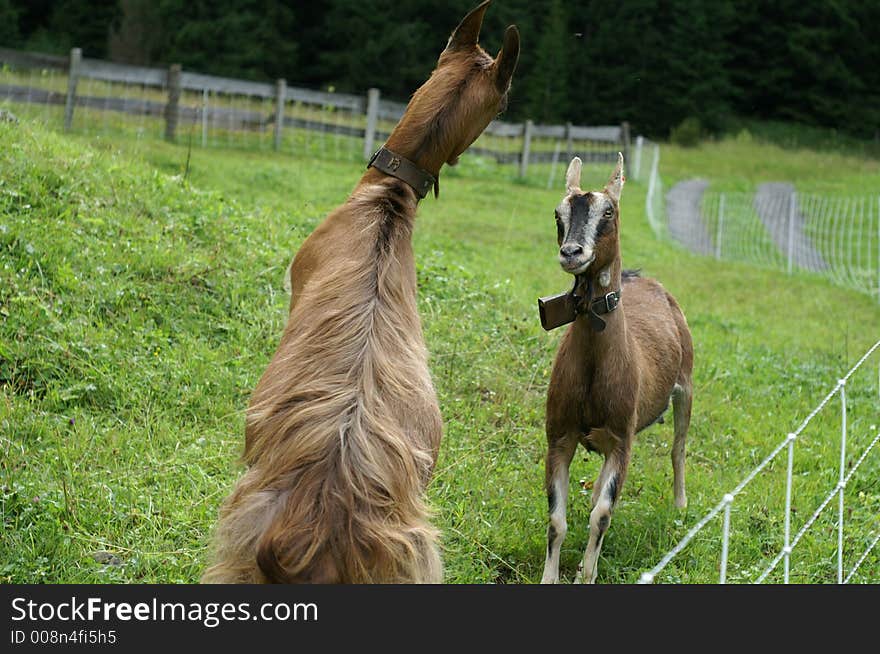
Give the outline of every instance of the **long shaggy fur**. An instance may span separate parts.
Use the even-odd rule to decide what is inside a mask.
[[[253,394],[247,416],[245,458],[248,469],[222,507],[214,539],[213,560],[202,581],[228,583],[269,582],[346,583],[440,582],[443,574],[435,532],[423,497],[438,451],[443,426],[431,381],[416,303],[416,276],[411,241],[417,198],[414,190],[404,183],[371,168],[344,205],[333,211],[303,243],[289,269],[291,304],[288,322],[279,346]],[[468,14],[453,34],[430,79],[416,93],[385,146],[437,176],[444,162],[453,162],[478,136],[502,106],[519,52],[518,32],[508,27],[502,51],[494,61],[476,42],[487,2]]]
[[[288,330],[253,399],[248,415],[246,462],[251,466],[222,510],[214,564],[204,575],[205,582],[437,582],[442,572],[433,529],[422,496],[432,468],[441,429],[428,370],[417,310],[415,276],[400,260],[411,261],[410,232],[417,202],[410,188],[395,180],[356,193],[330,220],[343,218],[350,213],[367,219],[351,251],[313,272],[292,305]],[[427,415],[427,424],[413,425],[399,419],[408,413],[416,419]]]

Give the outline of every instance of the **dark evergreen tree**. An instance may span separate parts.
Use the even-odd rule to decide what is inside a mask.
[[[318,40],[315,44],[317,66],[326,81],[345,91],[361,92],[370,87],[378,87],[389,97],[405,100],[414,89],[424,81],[434,66],[449,36],[466,9],[459,12],[441,0],[377,0],[368,4],[358,0],[334,0],[324,16]],[[466,1],[455,3],[463,6],[473,3]]]
[[[44,38],[43,43],[48,51],[65,54],[73,47],[81,47],[85,57],[105,58],[107,51],[107,39],[110,26],[117,18],[118,0],[58,0],[52,4],[48,27],[48,39]]]
[[[719,131],[730,111],[730,99],[734,93],[727,70],[728,54],[725,42],[732,28],[729,5],[711,0],[672,0],[668,16],[668,38],[664,38],[662,44],[665,48],[662,68],[657,71],[668,82],[654,88],[664,109],[663,122],[670,127],[678,124],[689,117],[696,117],[709,131]],[[643,112],[649,111],[649,107],[643,107]]]
[[[23,39],[28,39],[38,30],[47,28],[52,11],[53,6],[57,3],[57,0],[8,0],[9,4],[16,10],[17,16],[17,23],[19,32]]]
[[[858,70],[864,91],[861,96],[852,100],[843,117],[834,122],[846,131],[870,138],[880,143],[880,64],[880,8],[880,2],[857,2],[852,4],[851,17],[858,29],[849,35],[850,53],[854,68]]]
[[[527,98],[525,107],[528,116],[538,123],[566,122],[570,114],[569,105],[571,95],[569,85],[569,77],[572,71],[572,48],[574,37],[567,27],[567,18],[562,0],[550,0],[545,20],[540,23],[540,35],[536,44],[536,50],[533,57],[534,67],[525,84],[520,86],[521,92],[525,93]]]
[[[163,63],[180,63],[186,68],[219,75],[256,79],[295,78],[297,46],[297,38],[293,2],[279,2],[271,0],[159,0],[158,8],[166,36],[162,50]]]
[[[10,0],[0,0],[0,47],[13,47],[18,45],[20,36],[18,25],[18,12]]]
[[[139,65],[149,65],[161,57],[162,35],[162,16],[154,0],[119,0],[120,14],[117,23],[111,26],[108,41],[108,57],[115,61]]]
[[[506,119],[585,124],[631,123],[635,131],[662,138],[685,118],[694,117],[709,131],[722,130],[727,116],[794,121],[880,138],[880,3],[855,0],[780,0],[722,3],[711,0],[630,0],[614,3],[598,0],[504,0],[486,14],[482,43],[494,56],[506,24],[518,24],[522,46]],[[292,84],[362,93],[372,85],[381,89],[384,97],[403,100],[427,77],[454,26],[478,0],[327,0],[305,3],[294,0],[0,0],[0,44],[64,54],[73,46],[83,47],[85,55],[155,65],[177,62],[194,71],[262,80],[284,77]]]

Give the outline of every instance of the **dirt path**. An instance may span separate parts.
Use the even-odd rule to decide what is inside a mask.
[[[666,197],[666,209],[669,230],[673,238],[681,243],[691,251],[702,254],[713,254],[714,248],[710,237],[703,222],[701,212],[701,204],[703,193],[709,184],[707,180],[697,179],[680,182],[671,188]]]
[[[793,196],[795,189],[790,183],[764,183],[759,187],[754,199],[754,208],[780,252],[787,258],[789,248],[790,228],[792,243],[792,259],[795,266],[812,271],[822,271],[828,267],[822,256],[814,247],[810,238],[804,231],[805,219],[797,203],[797,195]],[[790,219],[791,203],[794,196],[794,225],[789,225]]]
[[[790,227],[789,219],[794,187],[790,183],[762,183],[755,194],[753,201],[754,209],[780,253],[787,259],[789,246],[789,232],[791,228],[793,264],[798,267],[813,271],[821,271],[828,268],[828,264],[814,246],[805,229],[806,220],[796,203],[794,214],[794,224]],[[668,193],[666,199],[666,211],[671,235],[691,251],[707,255],[714,255],[714,246],[704,223],[701,210],[702,197],[709,184],[706,180],[694,179],[677,183]],[[793,199],[797,204],[797,195]]]

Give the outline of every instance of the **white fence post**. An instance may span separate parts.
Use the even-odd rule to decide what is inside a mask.
[[[379,89],[375,88],[368,89],[367,104],[367,122],[365,130],[364,151],[364,159],[369,160],[374,151],[375,135],[378,118],[378,114],[380,95]]]
[[[784,583],[788,585],[790,577],[790,557],[792,550],[790,540],[791,510],[792,481],[794,446],[794,442],[797,436],[793,433],[788,433],[788,456],[786,482],[785,513],[784,524],[784,545],[783,549],[784,565]]]
[[[525,177],[529,163],[531,139],[534,125],[532,120],[527,120],[524,126],[522,154],[521,152],[519,177]]]
[[[726,579],[728,558],[729,546],[730,518],[731,506],[734,499],[733,495],[728,493],[723,498],[724,504],[724,508],[722,532],[722,547],[720,571],[719,584],[726,584]]]
[[[76,98],[76,90],[82,58],[82,50],[79,48],[72,48],[70,52],[68,86],[65,108],[64,121],[64,131],[70,131],[72,124]]]
[[[641,177],[640,175],[642,154],[644,139],[643,135],[638,135],[636,139],[636,145],[633,166],[633,178],[638,181]]]
[[[839,492],[838,549],[838,584],[843,584],[843,537],[844,503],[845,477],[847,424],[845,385],[845,378],[839,381],[842,415],[841,449],[840,460],[839,482],[838,486]]]
[[[629,162],[631,155],[631,148],[630,125],[628,121],[624,121],[621,125],[621,141],[623,152],[625,162]]]
[[[715,256],[716,260],[720,260],[722,255],[722,249],[723,227],[724,219],[725,197],[724,193],[722,192],[719,199],[719,206],[718,223],[716,237],[716,243]]]
[[[648,190],[646,196],[646,212],[650,225],[656,236],[660,236],[660,228],[657,223],[657,218],[654,213],[654,196],[656,192],[660,151],[659,150],[659,145],[654,144],[654,155],[648,185]]]

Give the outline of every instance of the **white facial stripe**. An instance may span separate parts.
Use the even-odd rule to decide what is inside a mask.
[[[596,236],[599,220],[596,220],[593,216],[595,201],[592,201],[588,208],[588,214],[583,226],[583,231],[579,241],[585,252],[589,255],[594,251]]]
[[[607,220],[604,215],[605,208],[612,204],[611,198],[605,193],[601,192],[592,192],[591,203],[589,209],[589,215],[586,224],[586,228],[584,236],[584,249],[591,251],[595,248],[595,243],[597,234],[599,227]]]
[[[595,247],[595,241],[599,220],[589,220],[589,217],[585,224],[582,242],[582,246],[586,252],[591,253]]]
[[[560,465],[555,469],[552,483],[555,501],[553,510],[550,514],[550,529],[547,536],[554,536],[549,542],[546,556],[542,583],[557,583],[559,574],[559,562],[561,547],[567,531],[566,512],[568,489],[568,465]]]
[[[607,220],[604,214],[611,201],[607,193],[599,192],[582,193],[578,190],[566,194],[556,209],[562,241],[560,250],[559,261],[565,271],[575,275],[584,274],[595,259],[596,242],[601,234],[605,232]],[[572,246],[579,246],[575,251]]]
[[[571,207],[569,203],[569,196],[566,196],[558,206],[556,209],[558,215],[566,231],[569,227],[571,214]]]

